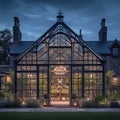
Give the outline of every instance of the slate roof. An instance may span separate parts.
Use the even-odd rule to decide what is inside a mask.
[[[11,55],[20,54],[22,53],[32,45],[35,41],[22,41],[17,44],[11,44],[10,51],[10,53]]]
[[[102,43],[98,41],[85,41],[85,43],[97,53],[102,55],[106,54],[104,55],[108,55],[111,54],[110,47],[114,42],[115,41],[107,41],[106,43]],[[22,41],[17,44],[12,44],[11,46],[10,53],[11,55],[16,54],[21,54],[22,53],[32,45],[35,41]],[[119,42],[120,44],[120,41]]]
[[[85,41],[89,47],[90,46],[96,53],[103,55],[104,54],[111,54],[111,52],[109,48],[109,47],[112,43],[114,41],[108,41],[104,43],[97,41]]]

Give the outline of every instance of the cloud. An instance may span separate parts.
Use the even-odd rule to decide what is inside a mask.
[[[61,9],[65,17],[64,19],[65,23],[69,25],[76,33],[79,33],[79,29],[82,29],[85,40],[98,40],[98,32],[100,28],[100,23],[102,18],[106,18],[106,24],[108,27],[108,39],[114,39],[115,35],[119,40],[120,38],[120,34],[119,36],[120,28],[120,23],[119,25],[120,17],[120,10],[119,6],[120,4],[120,0],[69,0],[71,1],[65,0],[8,0],[0,0],[0,19],[1,17],[0,23],[1,29],[8,28],[12,31],[13,22],[13,18],[14,16],[18,16],[20,20],[21,28],[21,30],[23,34],[23,40],[35,40],[40,36],[53,25],[56,21],[56,16],[59,9]]]

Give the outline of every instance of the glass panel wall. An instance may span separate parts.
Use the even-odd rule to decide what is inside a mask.
[[[45,94],[51,94],[50,87],[53,81],[50,75],[52,74],[55,75],[54,71],[51,72],[51,70],[52,66],[57,67],[61,69],[61,65],[63,69],[64,72],[66,66],[66,69],[69,69],[69,74],[65,73],[66,76],[67,74],[67,79],[63,76],[59,75],[59,76],[52,77],[57,80],[58,78],[66,80],[65,84],[66,84],[66,88],[68,88],[67,93],[69,93],[68,97],[70,98],[72,94],[75,94],[78,99],[82,98],[83,96],[87,99],[92,99],[97,95],[102,94],[103,90],[103,64],[101,61],[102,58],[99,56],[87,46],[80,41],[78,37],[79,36],[74,35],[72,31],[69,30],[61,27],[63,27],[61,24],[61,26],[54,28],[50,33],[46,33],[46,35],[38,41],[35,42],[31,48],[22,54],[16,63],[17,68],[16,69],[16,79],[15,77],[16,83],[17,96],[21,98],[28,99],[32,99],[43,98]],[[67,84],[68,82],[69,84],[68,86]],[[57,78],[54,77],[59,77]]]
[[[86,73],[85,71],[84,76],[84,95],[87,100],[92,100],[95,96],[100,95],[102,95],[102,74],[98,72],[94,73],[95,72],[90,72]]]
[[[75,95],[77,99],[80,98],[78,99],[82,98],[82,67],[80,66],[75,66],[73,67],[72,68],[72,94],[76,94]]]
[[[47,67],[41,66],[39,68],[39,98],[42,98],[46,95],[44,94],[48,94],[48,78],[47,71]]]
[[[36,75],[36,73],[28,72],[21,72],[19,73],[18,71],[17,76],[17,95],[18,97],[26,100],[27,99],[36,99],[37,95],[37,94],[36,90],[37,91],[36,87],[37,89],[36,84],[37,80]]]

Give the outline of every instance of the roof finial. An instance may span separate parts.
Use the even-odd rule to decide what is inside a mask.
[[[58,13],[58,15],[62,15],[62,13],[61,8]]]
[[[64,17],[60,9],[57,16],[57,22],[63,22],[63,19]]]

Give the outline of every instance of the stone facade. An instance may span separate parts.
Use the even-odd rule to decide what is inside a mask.
[[[119,52],[119,56],[115,57],[111,55],[107,56],[105,56],[105,61],[106,59],[105,66],[105,71],[108,72],[106,71],[111,70],[115,72],[115,76],[118,77],[120,77],[120,54]]]

